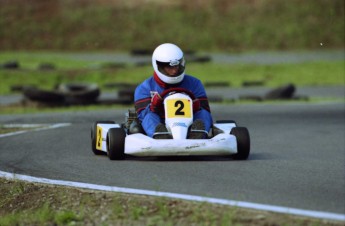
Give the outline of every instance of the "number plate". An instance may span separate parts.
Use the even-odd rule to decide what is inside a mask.
[[[102,150],[102,128],[99,126],[97,126],[97,130],[96,143],[96,149],[101,150]]]
[[[168,109],[167,116],[167,118],[188,118],[192,117],[191,114],[191,105],[189,100],[187,99],[170,99],[165,103],[167,104],[166,109]]]

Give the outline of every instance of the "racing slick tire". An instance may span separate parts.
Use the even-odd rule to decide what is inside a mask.
[[[126,134],[125,130],[122,128],[110,128],[107,135],[107,153],[110,160],[121,160],[125,158],[124,150],[124,146],[125,142]]]
[[[96,150],[97,134],[97,124],[115,124],[115,121],[98,121],[94,123],[91,128],[91,140],[92,150],[95,155],[100,155],[105,154],[104,152],[97,149]]]
[[[244,127],[234,127],[230,132],[230,134],[235,136],[237,141],[237,150],[238,152],[234,155],[232,157],[237,160],[245,160],[248,158],[250,151],[250,138],[248,129]]]

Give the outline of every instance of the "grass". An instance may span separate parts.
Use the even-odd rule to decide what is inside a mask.
[[[249,226],[253,225],[257,226],[270,225],[286,225],[315,226],[330,225],[337,226],[343,223],[337,222],[315,219],[294,216],[261,211],[250,210],[212,204],[195,202],[189,202],[181,200],[118,193],[104,192],[48,185],[12,180],[8,180],[0,178],[0,191],[2,198],[0,201],[0,226],[15,225],[204,225]]]
[[[0,2],[0,64],[9,60],[19,60],[21,69],[17,70],[0,70],[0,95],[11,95],[11,85],[34,85],[46,89],[53,89],[56,84],[63,82],[87,82],[98,83],[104,90],[107,83],[124,82],[139,83],[153,72],[150,66],[137,68],[129,65],[125,68],[112,69],[99,67],[104,62],[79,59],[68,53],[60,53],[52,54],[52,51],[126,51],[134,49],[152,49],[162,42],[174,42],[186,50],[217,51],[236,52],[254,50],[319,49],[322,42],[325,48],[344,48],[344,0],[306,0],[302,2],[298,0],[222,1],[140,1],[134,0],[122,1],[116,0],[86,1],[53,0],[39,1],[5,0]],[[292,216],[235,209],[230,207],[138,196],[89,191],[28,183],[0,179],[0,225],[247,225],[342,225],[337,223],[301,218]],[[292,82],[299,86],[320,85],[344,85],[344,62],[317,62],[288,65],[274,65],[268,66],[252,65],[188,64],[188,73],[195,75],[204,82],[224,80],[239,88],[244,81],[265,81],[267,86],[275,86]],[[12,105],[13,109],[1,107],[1,112],[36,112],[37,108],[17,108]],[[54,63],[56,70],[44,71],[36,69],[43,63]],[[32,52],[32,50],[49,50],[49,52]],[[51,109],[39,109],[39,111],[51,111]]]
[[[53,90],[56,85],[62,83],[79,83],[81,82],[98,84],[102,92],[117,92],[119,88],[110,85],[125,83],[136,85],[142,82],[143,80],[152,75],[152,66],[121,65],[121,67],[112,67],[104,66],[112,63],[113,55],[109,55],[100,53],[85,53],[41,52],[20,52],[4,52],[0,53],[0,62],[8,62],[14,59],[19,63],[19,69],[0,69],[0,95],[8,95],[16,93],[12,90],[16,87],[35,86],[41,89],[48,90]],[[220,82],[230,84],[229,89],[241,87],[245,82],[261,82],[264,86],[273,88],[291,83],[297,87],[310,86],[345,86],[344,65],[344,61],[324,61],[320,62],[308,62],[284,64],[261,65],[259,64],[235,64],[205,63],[187,63],[187,73],[196,76],[205,84],[215,83]],[[93,110],[98,109],[109,109],[109,105],[98,105],[63,107],[53,107],[41,106],[38,104],[14,104],[7,106],[2,106],[1,114],[22,113],[34,113],[38,111],[42,112],[61,111]],[[50,70],[42,70],[38,67],[45,62],[51,64],[55,67]]]
[[[107,61],[96,59],[92,61],[85,59],[93,53],[85,53],[77,56],[69,53],[39,52],[4,52],[0,54],[0,62],[7,62],[15,59],[19,64],[19,69],[15,70],[0,70],[0,95],[10,94],[12,86],[25,85],[34,85],[44,89],[53,89],[58,83],[85,82],[98,84],[102,89],[106,89],[107,84],[116,83],[129,83],[137,85],[152,74],[152,69],[151,65],[139,67],[132,65],[125,65],[121,67],[109,68],[103,66],[112,62],[111,58]],[[267,87],[275,87],[289,83],[293,83],[298,86],[342,85],[344,85],[344,61],[325,61],[323,62],[308,62],[292,64],[277,64],[269,65],[243,64],[189,63],[187,66],[187,73],[195,76],[205,83],[223,81],[229,83],[233,87],[240,87],[245,81],[263,81]],[[51,70],[39,70],[39,65],[45,62],[53,64],[55,69]]]
[[[262,65],[248,64],[230,65],[220,65],[216,64],[202,65],[192,65],[188,70],[193,71],[193,74],[197,75],[203,82],[220,81],[227,81],[235,87],[239,87],[246,81],[264,81],[266,86],[271,87],[275,87],[290,83],[292,83],[298,86],[310,86],[333,85],[344,85],[344,62],[338,61],[340,62],[317,62],[293,64]]]
[[[225,1],[214,0],[204,1],[197,0],[187,1],[173,1],[161,0],[157,1],[113,0],[92,1],[46,0],[48,1],[33,0],[29,1],[14,0],[10,1],[0,1],[0,29],[0,50],[38,50],[107,50],[126,51],[138,48],[151,49],[163,42],[175,42],[185,49],[195,49],[209,51],[283,50],[290,49],[317,49],[322,41],[327,48],[344,48],[344,0],[306,0],[302,2],[298,0],[270,0],[248,1],[231,0]]]

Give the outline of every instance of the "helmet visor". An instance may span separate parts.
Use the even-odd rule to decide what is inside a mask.
[[[185,68],[185,62],[184,58],[179,59],[181,60],[172,60],[169,62],[164,62],[156,61],[158,68],[159,71],[165,75],[170,77],[174,77],[178,76],[184,72]]]

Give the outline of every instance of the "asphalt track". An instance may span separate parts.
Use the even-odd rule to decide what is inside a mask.
[[[185,157],[163,158],[132,158],[122,161],[111,161],[105,156],[93,156],[90,145],[90,128],[93,121],[108,119],[123,122],[125,109],[111,109],[103,111],[24,115],[0,115],[0,124],[17,123],[71,123],[71,126],[26,133],[0,138],[0,171],[54,179],[150,190],[194,195],[274,205],[286,207],[345,214],[345,156],[344,152],[345,142],[345,109],[344,103],[321,103],[300,104],[296,103],[282,104],[222,105],[211,104],[214,119],[235,119],[240,126],[246,126],[251,133],[252,151],[248,161],[237,161],[222,157]]]

